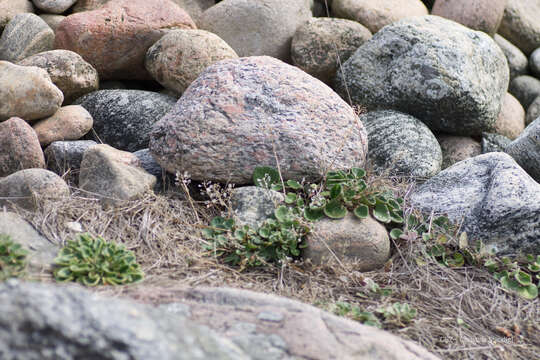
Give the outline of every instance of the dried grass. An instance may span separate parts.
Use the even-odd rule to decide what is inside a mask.
[[[197,232],[202,225],[197,220],[208,222],[216,210],[208,208],[201,202],[194,202],[197,214],[177,187],[162,195],[150,194],[139,200],[115,207],[104,207],[96,200],[75,190],[72,196],[61,201],[40,203],[37,212],[15,209],[52,241],[60,244],[74,235],[67,224],[74,221],[79,222],[84,230],[109,240],[123,243],[135,252],[147,276],[142,284],[124,287],[102,287],[94,290],[116,296],[130,296],[140,301],[158,303],[174,301],[174,289],[190,286],[227,286],[286,296],[324,308],[338,301],[347,301],[369,311],[394,302],[407,302],[419,311],[416,320],[404,328],[395,327],[387,329],[397,335],[417,342],[444,359],[536,359],[540,351],[540,300],[526,301],[504,292],[493,277],[483,269],[471,267],[451,269],[432,263],[419,267],[415,261],[421,243],[394,243],[392,257],[383,270],[366,273],[356,272],[354,263],[338,262],[317,267],[304,263],[296,262],[240,272],[236,269],[221,264],[202,250],[202,241]],[[382,287],[392,289],[391,296],[374,296],[365,288],[366,278],[371,278]],[[396,186],[395,179],[378,177],[377,181]],[[406,180],[397,187],[404,195],[409,188]],[[458,319],[462,319],[465,325],[458,324]]]

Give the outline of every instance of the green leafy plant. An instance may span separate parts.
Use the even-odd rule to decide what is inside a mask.
[[[415,318],[417,314],[417,310],[411,307],[409,304],[396,302],[389,306],[377,309],[376,312],[380,314],[384,317],[385,322],[394,324],[399,326],[403,326],[411,322]]]
[[[205,248],[231,265],[238,265],[242,268],[262,265],[271,262],[278,263],[288,258],[299,257],[301,248],[305,247],[303,240],[309,230],[297,209],[282,205],[274,210],[274,217],[266,220],[257,230],[247,225],[237,226],[233,219],[227,219],[220,217],[215,217],[211,222],[210,227],[203,229],[203,236],[211,242],[205,246]]]
[[[337,302],[330,307],[330,311],[336,315],[346,317],[359,322],[366,325],[373,326],[378,328],[382,328],[382,323],[376,315],[371,312],[367,311],[362,311],[357,305],[353,305],[347,302]]]
[[[493,273],[495,277],[500,283],[502,288],[506,291],[514,293],[527,300],[533,300],[538,297],[538,291],[540,287],[540,255],[534,256],[530,254],[519,261],[512,261],[509,257],[504,257],[500,259],[496,258],[490,258],[485,261],[484,265],[489,271]]]
[[[0,281],[3,281],[9,278],[17,277],[21,277],[25,275],[25,271],[27,264],[27,259],[28,251],[22,248],[20,244],[13,242],[10,236],[4,234],[0,234]]]
[[[54,272],[55,279],[60,282],[75,281],[87,286],[106,285],[121,285],[141,281],[144,275],[132,251],[126,249],[124,245],[111,242],[107,242],[101,237],[95,237],[86,233],[78,235],[77,240],[68,240],[67,245],[60,250],[59,254],[55,260],[56,268]]]

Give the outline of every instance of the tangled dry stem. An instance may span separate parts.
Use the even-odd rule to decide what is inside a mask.
[[[388,327],[389,331],[401,337],[416,341],[443,359],[534,359],[540,352],[540,300],[526,301],[503,291],[491,274],[483,269],[472,267],[449,269],[432,262],[420,267],[415,261],[421,242],[394,243],[392,256],[383,270],[366,273],[356,272],[354,263],[336,262],[317,267],[304,262],[290,262],[280,266],[272,266],[240,272],[236,269],[223,265],[202,249],[203,240],[199,235],[200,224],[198,218],[207,223],[217,210],[206,207],[203,202],[194,201],[196,213],[180,189],[175,188],[162,195],[149,194],[140,200],[128,202],[116,207],[103,207],[98,200],[76,191],[70,197],[60,201],[40,201],[38,211],[15,210],[32,223],[43,235],[60,245],[75,234],[70,228],[69,222],[80,222],[84,231],[124,244],[136,253],[138,260],[146,274],[146,279],[138,285],[119,287],[101,287],[94,290],[113,296],[127,296],[143,302],[160,303],[174,301],[174,290],[188,286],[228,286],[281,295],[325,308],[338,301],[346,301],[368,311],[397,302],[408,303],[418,311],[415,321],[404,327]],[[367,277],[373,280],[382,288],[390,288],[393,292],[388,296],[373,295],[365,286]],[[395,179],[378,177],[376,181],[395,186]],[[408,187],[406,181],[399,189],[406,195]]]

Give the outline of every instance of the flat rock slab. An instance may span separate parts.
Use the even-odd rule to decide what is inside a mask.
[[[540,253],[540,185],[532,179],[508,154],[497,152],[477,156],[460,162],[443,171],[417,188],[411,195],[411,204],[426,214],[447,214],[450,219],[456,222],[462,222],[462,230],[467,232],[470,239],[480,239],[499,254],[512,254],[521,251],[535,254]]]
[[[509,72],[506,58],[497,44],[485,33],[471,30],[452,21],[435,16],[422,16],[409,18],[386,26],[360,47],[343,65],[343,71],[338,71],[336,79],[336,91],[345,99],[350,95],[354,104],[366,106],[368,110],[385,109],[397,110],[414,116],[430,127],[433,131],[459,135],[479,135],[494,124],[500,111],[509,80]]]
[[[246,360],[251,359],[231,342],[207,328],[196,324],[180,315],[175,315],[162,309],[158,309],[124,300],[100,297],[80,287],[38,283],[25,283],[14,280],[10,280],[0,285],[0,358],[7,360],[23,359],[30,360],[76,360],[81,359],[134,360]]]
[[[378,329],[334,315],[303,303],[278,296],[231,288],[189,288],[170,291],[156,288],[149,291],[154,294],[165,294],[161,300],[162,306],[171,312],[185,314],[191,321],[208,326],[231,340],[253,359],[262,360],[374,360],[433,360],[437,358],[419,345]],[[147,290],[142,290],[142,296],[150,294]]]
[[[355,115],[352,108],[323,83],[297,68],[270,57],[263,56],[224,60],[208,67],[190,86],[176,104],[154,127],[151,134],[150,151],[163,168],[172,173],[187,171],[193,180],[208,180],[241,184],[251,183],[253,170],[258,166],[275,166],[278,160],[284,179],[313,180],[320,179],[324,174],[326,167],[339,168],[364,167],[367,148],[367,136],[364,128]]]

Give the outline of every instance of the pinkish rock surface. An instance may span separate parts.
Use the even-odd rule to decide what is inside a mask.
[[[506,4],[508,0],[436,0],[433,6],[431,14],[446,18],[462,24],[474,30],[483,31],[491,35],[495,34],[501,22]]]
[[[151,79],[144,67],[144,58],[148,48],[170,30],[174,28],[197,28],[188,13],[169,0],[119,0],[108,3],[96,10],[73,14],[69,16],[58,26],[56,33],[55,48],[71,50],[79,54],[97,70],[101,80],[110,79]]]

